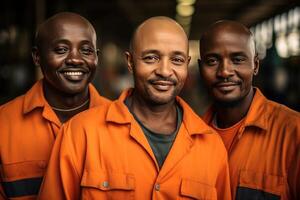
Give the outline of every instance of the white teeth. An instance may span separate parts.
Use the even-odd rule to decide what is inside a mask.
[[[79,76],[83,74],[83,72],[64,72],[65,75],[74,76]]]

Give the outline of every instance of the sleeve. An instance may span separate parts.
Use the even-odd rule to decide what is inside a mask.
[[[80,162],[84,160],[79,158],[76,156],[84,154],[84,151],[81,147],[82,138],[70,137],[76,135],[81,130],[74,127],[72,130],[72,121],[71,121],[65,125],[57,136],[52,152],[47,171],[43,182],[40,190],[39,199],[46,200],[50,199],[54,199],[58,200],[63,199],[72,200],[80,198],[80,190],[81,174],[82,168],[83,164],[84,163]],[[81,143],[76,145],[76,142]]]
[[[2,180],[0,176],[0,200],[5,200],[6,198],[2,184]]]
[[[225,153],[224,158],[221,164],[220,165],[220,169],[219,174],[217,178],[216,186],[217,194],[218,199],[221,199],[226,200],[231,199],[230,179],[229,173],[229,169],[227,155],[226,151],[223,153]]]
[[[3,183],[1,175],[0,176],[0,200],[4,200],[7,199],[4,191],[3,184],[1,183]],[[3,123],[3,115],[0,115],[2,123]],[[0,113],[3,113],[1,108],[3,107],[0,107]],[[0,159],[1,161],[1,156],[0,155]],[[0,163],[0,168],[1,166],[1,162]]]
[[[299,138],[300,133],[300,129],[298,128],[296,128],[296,136],[294,139],[294,140],[296,143],[295,147],[293,150],[291,162],[288,171],[287,176],[290,194],[290,197],[288,197],[292,200],[296,200],[300,199],[300,136]]]

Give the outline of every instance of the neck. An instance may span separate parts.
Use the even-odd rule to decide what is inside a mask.
[[[169,103],[163,105],[159,104],[150,103],[146,101],[133,92],[133,94],[129,97],[128,98],[129,105],[131,110],[146,127],[155,132],[165,134],[169,134],[173,132],[176,128],[177,116],[175,101],[175,100]]]
[[[253,99],[254,94],[254,90],[252,87],[248,94],[244,98],[239,101],[232,103],[227,104],[215,102],[217,125],[221,128],[227,128],[237,123],[245,117],[248,112],[249,109]]]
[[[58,89],[54,88],[49,84],[44,81],[43,88],[45,98],[56,114],[62,123],[63,123],[78,113],[83,111],[89,108],[89,94],[88,87],[87,89],[80,93],[74,94],[67,94],[57,90]]]

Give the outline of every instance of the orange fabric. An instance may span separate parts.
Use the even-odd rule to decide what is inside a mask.
[[[260,91],[256,88],[256,92],[248,113],[245,118],[245,122],[241,127],[231,149],[228,154],[231,183],[233,199],[235,199],[237,188],[239,186],[260,190],[277,195],[281,196],[281,200],[292,200],[300,199],[300,117],[299,113],[292,110],[283,105],[277,103],[266,99]],[[210,123],[214,114],[212,106],[204,116],[204,121]]]
[[[163,165],[160,170],[150,146],[142,130],[123,102],[131,91],[124,91],[120,97],[109,106],[95,108],[77,115],[65,125],[56,141],[45,178],[41,190],[40,199],[123,199],[182,199],[186,198],[205,199],[230,199],[230,189],[226,149],[218,135],[196,115],[186,103],[178,97],[177,101],[183,109],[183,121],[173,145]]]
[[[54,112],[44,98],[42,86],[42,80],[40,80],[24,95],[20,96],[0,107],[0,177],[1,183],[43,176],[45,172],[52,147],[56,136],[61,126],[62,125]],[[100,96],[96,90],[92,85],[89,85],[90,99],[90,108],[108,103],[108,100]],[[35,199],[37,196],[23,196],[22,199]],[[2,192],[3,195],[3,188],[1,188]]]
[[[218,128],[213,122],[213,120],[211,121],[209,125],[220,135],[227,150],[228,152],[230,148],[233,142],[233,141],[244,121],[244,118],[237,123],[230,127],[226,128]]]

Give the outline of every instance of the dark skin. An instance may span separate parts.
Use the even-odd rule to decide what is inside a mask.
[[[92,25],[84,18],[77,14],[65,12],[55,15],[43,23],[39,28],[36,35],[36,45],[33,49],[32,54],[33,60],[36,66],[41,67],[44,76],[43,83],[43,87],[45,98],[49,104],[53,109],[62,123],[66,122],[70,118],[78,113],[83,111],[89,108],[89,96],[88,85],[93,79],[98,61],[98,51],[96,47],[96,34]],[[55,107],[64,110],[62,111],[54,110]]]
[[[217,125],[221,128],[228,128],[240,121],[247,113],[251,104],[254,94],[254,90],[252,84],[253,76],[258,74],[259,65],[259,61],[255,51],[255,46],[252,34],[250,32],[246,27],[239,23],[231,21],[219,21],[211,26],[202,36],[200,42],[200,49],[201,59],[199,62],[200,73],[203,80],[214,100],[214,107],[217,117]]]
[[[155,17],[147,20],[138,27],[133,37],[130,52],[126,52],[127,63],[129,71],[133,73],[135,85],[133,93],[129,98],[129,104],[132,111],[146,127],[154,132],[168,135],[173,133],[176,128],[177,121],[175,97],[179,94],[183,86],[187,76],[187,68],[190,58],[188,55],[188,41],[186,35],[181,27],[176,22],[169,18],[163,17]]]

